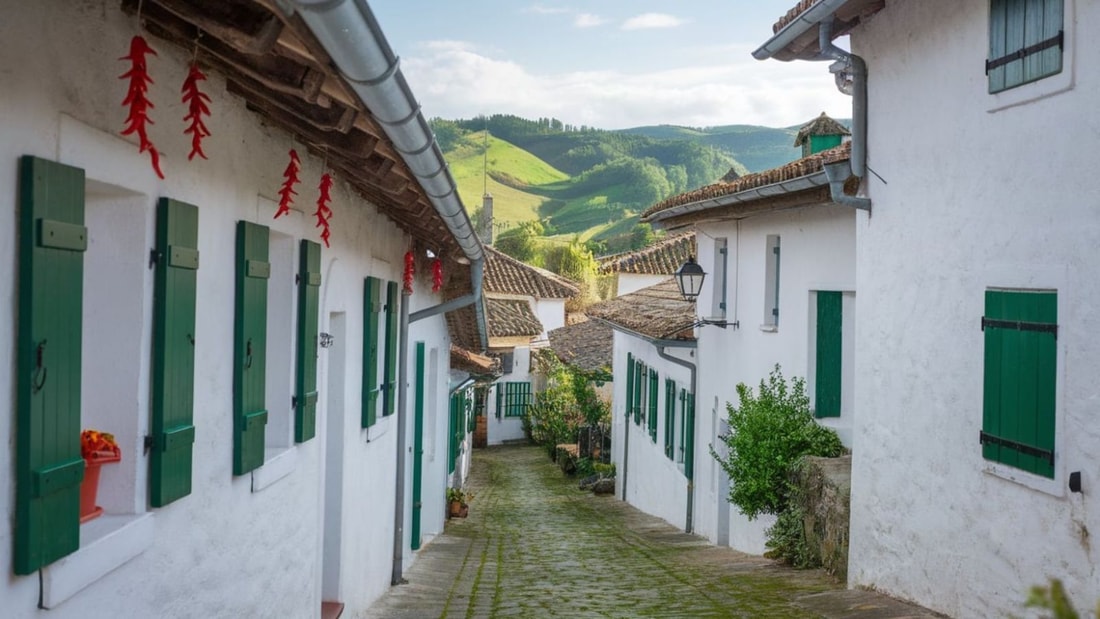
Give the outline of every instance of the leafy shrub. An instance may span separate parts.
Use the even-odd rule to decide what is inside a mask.
[[[1025,606],[1032,608],[1037,608],[1052,611],[1051,619],[1078,619],[1079,615],[1065,591],[1063,583],[1058,579],[1051,579],[1049,586],[1034,586],[1031,590]],[[1100,618],[1100,603],[1097,604],[1096,616]]]
[[[844,454],[844,448],[834,430],[815,423],[803,379],[796,377],[788,383],[777,364],[767,379],[762,380],[756,393],[744,384],[737,385],[739,407],[727,404],[730,432],[723,439],[730,455],[724,459],[711,449],[712,453],[729,476],[731,483],[729,501],[751,520],[763,514],[776,514],[779,520],[768,532],[768,544],[777,556],[799,566],[808,566],[808,552],[802,531],[802,518],[792,507],[792,496],[796,490],[791,480],[793,469],[804,455],[835,457]]]
[[[546,448],[548,453],[553,457],[557,445],[563,443],[576,443],[578,431],[582,426],[610,422],[610,406],[598,397],[592,383],[598,377],[593,374],[561,363],[550,350],[540,351],[537,361],[541,370],[547,377],[547,387],[536,395],[535,402],[531,407],[524,421],[525,429],[532,441]]]

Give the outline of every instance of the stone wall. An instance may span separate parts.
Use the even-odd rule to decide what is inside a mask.
[[[807,456],[796,470],[794,480],[799,489],[796,499],[804,515],[804,527],[807,544],[811,550],[819,556],[825,571],[845,583],[847,576],[849,534],[851,455],[834,458]]]

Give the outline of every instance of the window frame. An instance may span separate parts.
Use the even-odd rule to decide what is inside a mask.
[[[1037,0],[1042,3],[1040,33],[1028,32],[1029,28],[1037,26],[1033,17],[1029,19],[1028,8],[1031,2],[1018,2],[1012,3],[1008,0],[989,0],[989,46],[985,69],[989,94],[996,94],[1060,74],[1065,69],[1065,0]],[[1053,17],[1056,11],[1059,15],[1058,31],[1047,25],[1046,20]],[[1010,21],[1017,21],[1024,32],[1012,33]],[[1023,16],[1015,17],[1010,12],[1015,5],[1023,12]],[[1023,40],[1017,41],[1007,40],[1015,33]],[[1049,53],[1056,48],[1057,54]]]
[[[990,93],[988,77],[984,80],[982,90],[989,102],[988,113],[995,113],[1073,90],[1075,86],[1076,44],[1076,8],[1077,0],[1062,0],[1063,21],[1062,26],[1063,39],[1061,67],[1060,71],[995,92]],[[992,9],[992,0],[986,6],[987,13],[986,32],[987,42],[984,57],[988,61],[991,47]]]

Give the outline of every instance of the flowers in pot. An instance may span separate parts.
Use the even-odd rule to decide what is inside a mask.
[[[465,492],[460,488],[452,487],[447,489],[448,517],[466,517],[468,513],[468,501],[473,498],[473,493]]]
[[[85,474],[81,485],[80,504],[80,522],[84,523],[100,516],[103,512],[102,508],[96,505],[100,468],[103,464],[121,461],[121,451],[111,434],[89,429],[81,432],[81,454],[85,462]]]

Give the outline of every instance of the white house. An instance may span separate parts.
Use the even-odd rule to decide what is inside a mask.
[[[489,334],[489,350],[501,359],[501,374],[496,380],[487,398],[484,418],[488,446],[524,438],[523,419],[539,388],[537,373],[532,361],[532,350],[548,345],[548,332],[565,325],[565,302],[578,293],[577,285],[549,271],[523,263],[491,247],[486,247],[484,288]]]
[[[818,421],[837,430],[843,442],[850,447],[854,415],[855,253],[855,207],[835,202],[843,197],[843,188],[831,188],[825,166],[847,166],[849,150],[847,144],[816,152],[779,168],[721,182],[665,200],[644,212],[643,220],[671,229],[694,226],[699,264],[707,274],[697,301],[697,384],[695,390],[695,461],[693,518],[687,526],[716,543],[759,555],[765,551],[765,530],[773,521],[769,516],[750,521],[728,502],[729,479],[710,451],[711,446],[724,455],[721,437],[728,433],[727,404],[737,404],[736,384],[743,383],[755,389],[777,364],[786,378],[803,377]],[[816,143],[816,148],[840,142],[847,129],[819,118],[800,133],[800,141]]]
[[[0,247],[9,262],[1,275],[0,354],[11,371],[0,379],[0,395],[14,412],[0,433],[11,459],[0,476],[0,562],[10,567],[0,591],[4,617],[310,617],[361,614],[416,559],[415,550],[442,530],[449,466],[448,401],[465,377],[451,374],[446,310],[466,307],[474,325],[462,346],[480,351],[486,342],[479,294],[483,254],[422,115],[370,10],[361,2],[312,8],[305,2],[124,0],[121,4],[49,0],[8,6],[1,21],[0,90]],[[81,456],[81,429],[111,432],[121,449],[121,462],[102,465],[97,497],[82,524],[81,485],[93,475]],[[332,175],[329,236],[322,239],[315,214],[324,174]],[[284,180],[300,178],[289,212],[277,218]],[[181,103],[181,84],[203,71],[196,95]],[[401,294],[406,254],[415,268],[411,294]],[[434,293],[430,252],[440,261],[442,282]],[[300,157],[298,173],[292,172],[290,150]]]
[[[694,302],[684,301],[673,278],[667,278],[661,283],[590,306],[585,312],[592,318],[609,324],[613,329],[612,461],[616,467],[616,493],[618,497],[681,528],[689,529],[693,504],[690,493],[694,462],[694,423],[695,336],[692,329],[695,319]]]
[[[1087,35],[1100,27],[1100,5],[1074,0],[956,2],[951,0],[865,1],[824,0],[795,7],[754,55],[789,60],[825,55],[840,60],[834,69],[854,90],[852,170],[873,210],[857,213],[858,315],[849,572],[850,586],[872,587],[960,618],[1018,615],[1030,587],[1058,577],[1079,610],[1094,609],[1100,594],[1094,532],[1100,530],[1098,384],[1100,348],[1086,342],[1099,328],[1100,282],[1093,257],[1100,242],[1094,162],[1100,98],[1100,54]],[[853,57],[829,48],[831,39],[848,31]]]
[[[598,258],[600,274],[615,275],[615,296],[622,296],[657,284],[667,279],[691,256],[696,255],[694,230],[667,235],[665,238],[637,251],[616,254]]]

